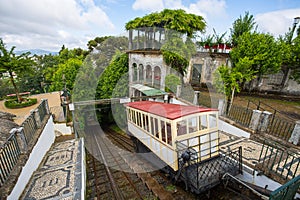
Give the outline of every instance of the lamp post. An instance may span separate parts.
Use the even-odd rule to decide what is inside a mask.
[[[299,23],[300,19],[300,17],[295,17],[294,20],[293,26],[290,34],[289,43],[291,44],[294,32],[298,23]]]
[[[284,74],[281,84],[281,89],[284,89],[285,85],[286,86],[290,72],[290,68],[288,66],[284,66],[283,70]],[[298,23],[299,23],[300,19],[300,17],[295,17],[294,20],[293,26],[291,32],[289,33],[289,37],[287,39],[289,40],[287,41],[291,46],[292,42],[293,35]]]

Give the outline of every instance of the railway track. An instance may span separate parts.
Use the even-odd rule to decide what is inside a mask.
[[[96,130],[90,129],[87,134],[88,135],[87,139],[93,140],[92,154],[87,153],[88,174],[87,195],[87,199],[195,199],[194,195],[174,186],[164,173],[157,170],[148,162],[142,158],[132,153],[134,150],[134,146],[130,138],[125,135],[121,135],[110,129],[106,130],[105,138],[110,140],[115,145],[129,153],[129,156],[120,155],[120,151],[115,149],[113,150],[110,148],[114,145],[100,137]],[[106,161],[98,158],[100,153],[97,148],[101,147],[102,154]],[[94,158],[95,154],[98,159]]]
[[[89,147],[91,152],[87,154],[88,176],[87,199],[145,199],[143,198],[151,199],[155,199],[155,197],[151,192],[144,184],[139,177],[135,174],[133,172],[118,153],[112,149],[110,144],[97,130],[93,128],[89,128],[87,131],[87,139],[94,142],[90,142]]]
[[[105,130],[105,139],[98,136],[102,134],[93,129],[88,130],[86,140],[88,141],[92,141],[87,152],[87,195],[86,199],[102,199],[106,200],[115,199],[170,199],[182,200],[207,199],[220,199],[227,200],[235,199],[239,200],[250,199],[241,196],[235,193],[225,189],[222,185],[217,186],[213,191],[209,192],[210,195],[204,194],[196,195],[184,190],[184,185],[180,186],[175,186],[163,172],[155,169],[151,163],[136,154],[132,154],[134,151],[134,145],[130,138],[126,135],[122,135],[110,129]],[[100,158],[99,145],[105,160]],[[110,148],[117,145],[120,149]],[[129,153],[128,156],[123,152],[119,149]]]

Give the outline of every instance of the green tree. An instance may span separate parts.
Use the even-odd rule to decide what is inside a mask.
[[[195,32],[199,31],[203,32],[206,26],[206,24],[202,16],[200,16],[193,14],[189,14],[185,12],[185,11],[181,9],[175,10],[168,9],[164,9],[164,10],[158,13],[157,12],[149,14],[143,17],[142,18],[138,17],[131,21],[127,22],[125,26],[126,30],[141,28],[150,27],[156,27],[174,30],[179,32],[182,33],[187,34],[187,36],[192,37]]]
[[[64,88],[64,84],[66,84],[66,88],[67,88],[70,90],[72,90],[74,85],[75,80],[78,70],[82,65],[82,60],[77,58],[71,58],[66,61],[66,62],[62,64],[58,64],[58,68],[56,72],[53,75],[52,81],[53,81],[51,86],[50,89],[52,91],[59,91],[63,89]]]
[[[239,37],[237,41],[239,45],[232,49],[230,56],[233,63],[233,67],[238,66],[240,61],[247,58],[253,62],[249,67],[253,73],[254,72],[258,79],[258,83],[261,81],[262,75],[276,73],[280,70],[281,65],[282,61],[282,56],[279,44],[274,38],[274,37],[268,34],[256,33],[245,32],[244,34]],[[257,83],[256,87],[258,87]]]
[[[300,84],[300,35],[298,35],[293,41],[291,49],[291,68],[291,78],[296,81]]]
[[[97,89],[97,98],[103,99],[112,98],[113,93],[115,97],[121,97],[128,96],[128,73],[127,75],[128,69],[128,55],[125,53],[117,52],[113,58],[110,64],[103,72],[100,77],[99,82]]]
[[[166,76],[165,80],[165,84],[166,90],[167,92],[171,92],[176,93],[177,89],[177,85],[180,85],[181,83],[181,81],[179,77],[173,74],[170,74]]]
[[[15,93],[17,97],[18,102],[21,102],[22,100],[19,94],[19,90],[15,81],[15,73],[18,77],[18,75],[25,71],[32,71],[32,66],[36,63],[29,57],[30,53],[31,52],[23,53],[20,55],[16,55],[14,52],[15,46],[14,46],[9,50],[6,49],[6,46],[1,38],[0,39],[0,73],[8,73],[9,75],[10,80],[14,88]]]
[[[241,90],[241,86],[244,81],[249,81],[255,78],[255,73],[256,72],[251,69],[251,65],[253,64],[253,60],[249,60],[249,59],[250,58],[247,57],[239,59],[239,61],[235,67],[223,66],[225,65],[219,66],[214,75],[214,85],[215,85],[218,92],[223,93],[225,94],[227,103],[227,107],[226,111],[228,111],[233,102],[235,93],[239,93]]]
[[[257,28],[255,20],[252,14],[251,16],[247,11],[244,16],[240,16],[237,20],[234,21],[233,26],[230,30],[231,34],[231,42],[233,46],[238,46],[239,43],[238,42],[239,37],[248,32],[250,33],[255,32]]]
[[[104,41],[110,37],[111,36],[106,36],[102,37],[96,37],[95,39],[88,41],[87,47],[88,45],[89,52],[91,52],[99,45]]]

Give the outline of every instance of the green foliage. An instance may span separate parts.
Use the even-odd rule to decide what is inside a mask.
[[[293,41],[293,43],[291,49],[292,49],[291,52],[291,68],[292,70],[291,74],[291,78],[296,81],[300,84],[300,35],[298,35]]]
[[[246,32],[238,38],[238,44],[240,44],[231,50],[230,55],[234,66],[237,66],[241,60],[246,59],[251,60],[253,63],[249,67],[253,73],[254,71],[258,77],[260,77],[265,74],[277,73],[280,69],[282,61],[282,56],[280,48],[279,43],[275,41],[274,37],[268,34],[254,33]]]
[[[248,11],[247,13],[246,11],[245,16],[242,17],[241,15],[237,20],[234,21],[233,26],[230,30],[231,32],[231,37],[233,46],[235,47],[239,45],[239,40],[238,42],[239,37],[243,35],[245,33],[252,33],[253,31],[255,32],[257,28],[255,20],[252,14],[251,16]]]
[[[104,41],[108,39],[110,36],[106,36],[102,37],[96,37],[95,39],[88,41],[88,44],[87,45],[90,52],[92,51],[99,45]]]
[[[179,77],[173,74],[170,74],[166,76],[165,81],[165,87],[166,85],[165,91],[168,92],[176,93],[177,89],[177,85],[180,85],[181,83],[181,81]]]
[[[178,10],[164,9],[164,10],[158,13],[157,12],[149,14],[143,17],[142,18],[138,17],[126,23],[125,27],[127,30],[140,28],[151,27],[156,27],[169,29],[178,31],[178,32],[186,34],[191,37],[196,31],[200,31],[203,32],[206,26],[206,24],[202,16],[198,16],[194,14],[189,14],[184,11],[185,10],[180,9]]]
[[[70,90],[74,89],[73,88],[73,84],[74,84],[78,69],[80,68],[82,64],[82,60],[77,58],[71,58],[66,61],[66,62],[62,64],[58,64],[58,68],[56,72],[53,75],[52,80],[53,82],[50,88],[51,91],[59,91],[63,89],[64,87],[64,82],[66,83],[66,87]],[[63,80],[63,79],[63,74],[65,78],[65,80]]]
[[[221,65],[216,71],[214,75],[214,84],[216,87],[218,92],[223,93],[226,95],[227,100],[231,100],[233,97],[235,92],[240,92],[242,83],[252,80],[255,76],[256,71],[252,71],[250,67],[253,63],[253,61],[246,57],[247,58],[241,58],[235,67],[231,68],[232,67]]]
[[[21,98],[19,94],[19,90],[16,84],[14,74],[19,75],[21,75],[24,71],[31,72],[33,71],[31,66],[35,65],[35,64],[34,60],[29,57],[30,53],[30,52],[23,53],[20,55],[16,55],[14,52],[15,47],[14,46],[9,50],[7,50],[5,45],[2,39],[0,37],[0,73],[7,73],[9,74],[9,78],[14,88],[15,94],[16,92],[18,102],[21,102]]]
[[[5,107],[12,109],[16,109],[21,108],[28,107],[37,103],[37,99],[35,98],[26,98],[24,99],[20,102],[17,101],[17,99],[12,100],[8,100],[4,102]]]
[[[188,37],[184,43],[182,36],[182,35],[176,32],[172,31],[171,30],[168,34],[168,39],[162,47],[161,47],[163,58],[166,64],[170,66],[177,71],[182,75],[184,75],[186,71],[186,69],[192,56],[196,51],[196,46],[189,37]]]
[[[128,54],[124,53],[117,52],[109,66],[104,70],[100,77],[99,82],[97,89],[97,93],[96,98],[101,99],[112,98],[113,93],[115,97],[121,97],[128,96],[128,73],[127,75],[128,69]]]

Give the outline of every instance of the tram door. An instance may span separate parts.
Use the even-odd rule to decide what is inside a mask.
[[[202,64],[193,64],[192,77],[192,83],[195,84],[200,84],[201,78]]]

